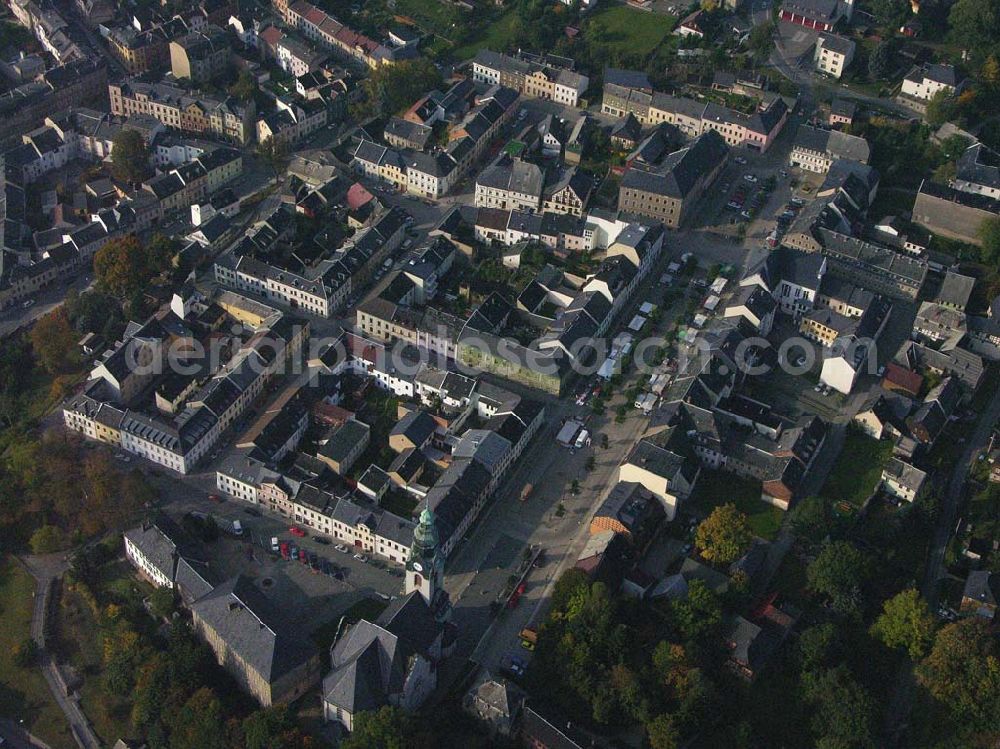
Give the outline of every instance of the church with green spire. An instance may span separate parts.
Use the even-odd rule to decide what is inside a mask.
[[[430,607],[440,617],[447,605],[447,596],[443,584],[444,559],[440,551],[438,534],[433,511],[429,507],[425,507],[420,515],[418,524],[414,531],[413,541],[406,564],[404,595],[418,591]]]

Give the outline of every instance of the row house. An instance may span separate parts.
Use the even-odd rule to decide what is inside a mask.
[[[100,108],[107,99],[107,66],[103,60],[79,60],[49,69],[40,78],[27,82],[0,95],[0,119],[4,124],[4,130],[0,137],[0,142],[5,146],[36,127],[47,117],[62,114],[73,107],[88,106]]]
[[[480,50],[473,61],[473,79],[477,82],[508,87],[530,98],[538,98],[553,101],[563,105],[576,107],[589,86],[589,77],[575,72],[564,64],[554,64],[548,59],[525,55],[514,57],[489,50]],[[564,63],[572,61],[559,60]]]
[[[500,129],[511,119],[518,96],[512,89],[495,87],[482,96],[461,122],[453,126],[449,133],[450,141],[446,149],[424,152],[407,149],[397,151],[368,140],[362,140],[355,149],[351,162],[352,168],[368,177],[392,184],[399,190],[428,199],[437,199],[448,193],[451,189],[481,157]]]
[[[151,116],[167,127],[183,131],[208,134],[243,145],[252,141],[255,132],[256,112],[252,101],[245,104],[238,102],[231,97],[219,98],[204,94],[189,93],[180,88],[160,83],[147,83],[136,80],[132,80],[122,83],[113,83],[108,86],[112,114],[123,117],[139,114]]]
[[[347,27],[320,9],[305,0],[296,0],[290,3],[285,0],[274,0],[275,7],[287,25],[299,31],[307,38],[350,59],[355,59],[370,68],[376,68],[386,64],[391,64],[401,59],[410,59],[416,54],[415,44],[405,43],[397,45],[389,41],[382,43],[372,39]]]
[[[242,152],[229,148],[216,148],[167,172],[159,174],[143,183],[142,189],[155,197],[159,201],[161,214],[204,202],[205,198],[242,173]]]
[[[286,102],[279,98],[275,99],[276,110],[257,120],[256,136],[259,143],[263,143],[273,138],[279,143],[289,147],[325,126],[328,122],[329,110],[319,99],[308,100],[304,99]]]
[[[602,103],[602,112],[623,117],[631,114],[643,125],[657,125],[665,123],[675,126],[686,136],[694,138],[710,130],[718,132],[730,147],[745,147],[753,151],[766,152],[783,128],[789,113],[788,107],[781,96],[767,94],[753,113],[744,113],[712,102],[706,103],[683,97],[679,97],[655,92],[644,74],[631,71],[608,71],[606,73]],[[612,74],[609,82],[607,74]]]

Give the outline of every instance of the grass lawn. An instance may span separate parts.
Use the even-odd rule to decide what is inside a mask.
[[[464,14],[455,6],[447,5],[436,0],[396,0],[395,9],[398,14],[410,17],[426,30],[439,34],[447,38],[451,34],[453,24],[461,23]]]
[[[769,541],[776,537],[784,515],[783,511],[761,500],[760,483],[745,480],[724,472],[704,469],[701,473],[691,498],[692,506],[706,516],[716,507],[728,503],[734,503],[740,511],[748,516],[750,526],[754,534]]]
[[[0,562],[0,715],[12,719],[23,719],[25,728],[48,743],[55,749],[76,747],[62,712],[53,699],[41,671],[36,667],[21,669],[14,664],[13,652],[15,647],[29,637],[35,584],[30,575],[8,558],[3,558]]]
[[[848,430],[843,448],[820,493],[821,497],[834,504],[844,500],[856,508],[860,508],[880,482],[882,468],[892,453],[892,443],[888,441],[877,441],[870,437],[852,430]]]
[[[498,52],[503,51],[514,41],[512,35],[516,18],[516,11],[512,10],[503,15],[494,22],[487,25],[480,37],[472,39],[460,46],[453,49],[451,55],[454,60],[460,61],[472,58],[481,49],[490,49]]]
[[[587,42],[594,48],[601,48],[611,55],[632,55],[645,56],[651,53],[673,30],[677,22],[676,17],[660,14],[655,14],[634,9],[624,5],[602,5],[590,18],[586,25],[585,36]]]

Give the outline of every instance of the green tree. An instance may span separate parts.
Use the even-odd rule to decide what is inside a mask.
[[[175,609],[175,602],[173,590],[168,587],[157,587],[150,595],[149,599],[150,609],[153,615],[159,618],[166,618],[170,616]]]
[[[376,711],[359,713],[355,716],[353,730],[349,737],[340,743],[341,749],[408,749],[412,746],[409,742],[413,732],[411,719],[404,711],[396,707],[384,706]]]
[[[155,275],[167,269],[171,263],[175,249],[173,241],[157,233],[144,246],[135,235],[128,235],[111,240],[98,250],[94,258],[95,276],[99,287],[121,300],[129,299],[144,290]]]
[[[287,157],[287,148],[284,143],[272,137],[271,137],[258,144],[256,151],[257,155],[273,173],[276,182],[282,174]]]
[[[820,552],[807,568],[807,579],[809,587],[814,591],[828,598],[834,610],[845,615],[859,613],[862,605],[862,590],[870,574],[870,559],[848,541],[839,540],[825,544]]]
[[[65,535],[57,526],[46,524],[39,527],[31,536],[29,543],[31,549],[34,554],[46,554],[64,550],[67,546]]]
[[[687,595],[672,602],[671,610],[675,624],[684,639],[692,641],[709,640],[721,623],[723,610],[720,598],[701,580],[696,579],[689,582]]]
[[[209,687],[201,687],[187,700],[172,721],[170,744],[170,749],[226,749],[225,734],[221,705],[215,693]]]
[[[115,134],[112,143],[112,173],[116,178],[133,184],[141,182],[149,172],[149,150],[143,136],[136,130],[125,128]]]
[[[95,274],[98,284],[120,299],[125,299],[140,287],[148,276],[145,252],[136,235],[128,235],[110,241],[98,250],[94,257]]]
[[[869,7],[879,25],[894,31],[904,23],[910,14],[910,5],[909,0],[870,0]]]
[[[95,290],[88,291],[78,294],[71,290],[66,299],[67,314],[73,327],[78,333],[95,332],[104,336],[106,340],[118,339],[120,330],[125,322],[121,305],[112,295]]]
[[[815,495],[804,498],[794,505],[788,514],[788,522],[798,536],[812,543],[819,543],[831,532],[832,526],[829,508],[823,499]]]
[[[79,366],[79,356],[76,346],[79,336],[70,325],[65,307],[60,307],[53,310],[38,320],[31,329],[30,338],[34,352],[42,366],[51,374],[60,374],[72,371]]]
[[[755,59],[759,62],[766,60],[774,47],[773,36],[776,29],[774,22],[767,22],[754,26],[748,39],[748,46]]]
[[[995,731],[1000,710],[1000,660],[996,641],[990,631],[989,623],[980,617],[972,617],[943,626],[938,632],[930,652],[917,669],[917,680],[939,701],[951,711],[957,723],[972,731]]]
[[[696,534],[695,544],[703,557],[716,564],[729,564],[742,556],[750,546],[753,538],[746,515],[738,510],[734,504],[728,503],[715,508],[706,519],[699,524]]]
[[[417,59],[380,67],[370,73],[363,85],[365,97],[364,103],[353,113],[363,118],[371,116],[394,114],[409,107],[429,90],[438,88],[442,81],[440,73],[430,60],[422,57]]]
[[[263,710],[258,710],[243,720],[240,729],[240,749],[305,749],[313,745],[311,738],[303,736],[294,723],[285,706],[278,706]]]
[[[996,268],[1000,268],[1000,218],[992,217],[983,221],[978,229],[978,233],[981,243],[981,258],[983,262]]]
[[[871,628],[872,635],[891,648],[904,648],[914,660],[924,657],[934,639],[936,621],[926,603],[917,590],[911,588],[903,591],[884,603],[883,610]]]
[[[814,732],[819,746],[864,749],[876,747],[874,736],[875,705],[871,695],[854,677],[846,666],[842,664],[818,675],[806,694],[816,707],[812,722]]]
[[[968,52],[974,61],[981,61],[996,50],[1000,39],[1000,0],[957,0],[952,7],[948,19],[952,41]]]
[[[802,632],[798,640],[796,652],[799,663],[800,676],[805,687],[809,689],[817,676],[842,661],[844,655],[839,628],[831,622],[827,622],[809,627]]]
[[[894,52],[894,44],[888,39],[877,44],[870,55],[868,61],[868,72],[871,79],[875,81],[886,78],[891,71]]]
[[[649,745],[653,749],[678,749],[681,745],[681,737],[670,714],[661,714],[648,723],[646,727]]]
[[[257,83],[252,74],[247,70],[242,70],[239,74],[236,80],[229,89],[229,93],[237,99],[243,102],[249,102],[257,91]]]
[[[28,637],[14,647],[14,661],[15,665],[21,668],[28,668],[32,666],[37,662],[40,652],[39,647],[34,639]]]
[[[926,107],[925,118],[928,124],[934,127],[939,127],[953,117],[955,113],[955,102],[953,96],[946,90],[940,90],[932,96]]]

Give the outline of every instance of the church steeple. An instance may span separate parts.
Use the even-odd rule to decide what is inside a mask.
[[[443,577],[443,561],[438,548],[438,536],[433,512],[428,506],[420,514],[419,523],[414,531],[414,538],[406,564],[405,591],[406,595],[415,590],[419,591],[429,605],[433,605],[438,593],[442,589]]]

